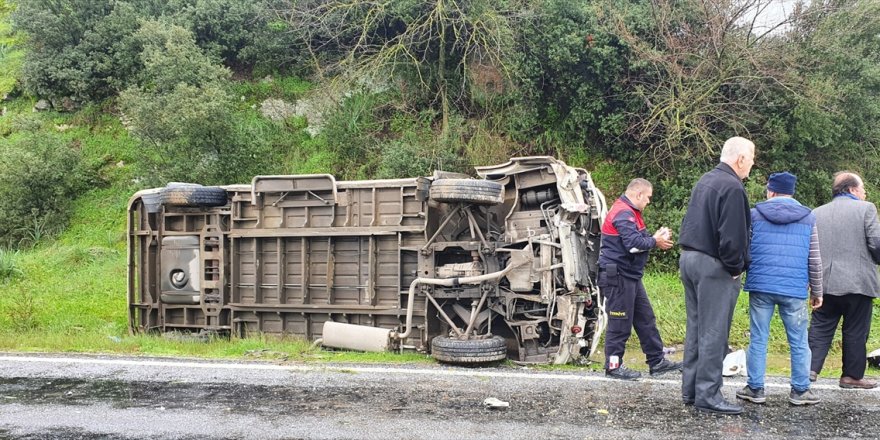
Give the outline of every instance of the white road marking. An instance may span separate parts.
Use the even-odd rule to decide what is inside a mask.
[[[382,373],[387,374],[447,376],[537,379],[562,380],[596,382],[619,382],[619,380],[591,374],[515,372],[476,370],[457,370],[350,366],[290,365],[283,365],[252,363],[245,364],[205,362],[151,360],[103,359],[58,357],[0,356],[0,362],[12,362],[54,364],[76,364],[91,365],[182,368],[186,369],[235,370],[254,370],[308,372]],[[665,379],[644,378],[631,383],[645,383],[675,385],[681,385],[680,379]],[[836,385],[813,383],[810,389],[837,390],[846,391]],[[790,388],[789,383],[766,383],[765,388]],[[724,386],[745,387],[746,382],[725,380]],[[872,390],[858,390],[862,392]]]

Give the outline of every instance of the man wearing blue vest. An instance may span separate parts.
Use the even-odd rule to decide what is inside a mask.
[[[641,213],[649,203],[653,193],[652,184],[645,179],[635,178],[629,184],[625,192],[612,206],[606,217],[601,229],[602,235],[599,260],[599,278],[597,283],[606,299],[605,309],[609,319],[605,337],[606,377],[625,380],[636,380],[642,375],[622,365],[625,345],[634,327],[638,337],[652,376],[681,369],[681,364],[667,360],[664,356],[663,345],[656,323],[656,318],[642,282],[643,272],[651,249],[656,247],[666,251],[672,247],[671,231],[667,228],[661,228],[652,235],[648,232]]]
[[[820,307],[823,301],[822,268],[816,220],[810,209],[793,199],[797,177],[787,172],[771,174],[767,186],[767,200],[756,205],[751,211],[752,235],[750,243],[751,263],[748,270],[744,290],[749,292],[750,339],[747,357],[748,384],[736,393],[737,398],[760,404],[766,401],[764,385],[768,336],[771,318],[777,307],[789,340],[791,367],[791,389],[788,401],[794,405],[807,405],[819,403],[819,399],[810,388],[809,376],[811,356],[808,340],[808,313],[807,309],[808,287],[810,303],[814,309]]]

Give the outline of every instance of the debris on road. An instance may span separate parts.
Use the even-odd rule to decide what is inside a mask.
[[[744,350],[741,349],[728,354],[723,361],[723,376],[730,377],[740,375],[746,375],[746,354]]]
[[[493,397],[489,397],[491,398],[486,398],[483,402],[484,406],[490,409],[505,408],[509,407],[509,402],[503,401]]]

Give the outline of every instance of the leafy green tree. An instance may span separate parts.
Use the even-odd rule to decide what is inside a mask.
[[[223,60],[224,64],[234,70],[246,73],[255,66],[270,71],[283,71],[299,59],[294,38],[283,22],[279,22],[269,11],[275,0],[169,0],[165,10],[174,23],[190,30],[195,37],[197,45],[211,55]]]
[[[813,148],[809,153],[811,163],[817,164],[826,163],[818,168],[851,167],[873,175],[880,159],[880,97],[880,24],[880,3],[870,1],[837,0],[812,5],[801,13],[792,34],[792,39],[802,41],[794,73],[808,85],[808,93],[800,99],[791,120],[799,122],[792,126],[800,142]]]
[[[532,127],[522,127],[523,140],[535,145],[538,150],[564,154],[566,148],[586,148],[596,151],[612,151],[612,140],[623,132],[622,110],[625,100],[625,76],[630,64],[627,48],[616,35],[602,25],[601,9],[592,1],[540,0],[533,2],[534,17],[526,22],[517,33],[518,44],[523,49],[517,65],[519,87],[528,110],[518,117],[529,119]]]
[[[191,32],[179,26],[158,21],[146,21],[135,34],[143,49],[140,57],[144,66],[139,85],[131,87],[122,92],[119,100],[124,119],[135,136],[144,142],[148,155],[146,175],[155,177],[160,184],[162,180],[194,180],[213,184],[227,177],[224,172],[234,169],[234,164],[222,164],[232,131],[232,101],[225,82],[231,73],[204,53],[196,44]]]
[[[26,45],[27,51],[22,74],[22,80],[28,92],[57,101],[63,98],[69,98],[79,102],[102,99],[113,96],[130,83],[133,73],[137,71],[137,48],[132,47],[132,34],[137,28],[137,20],[146,13],[144,6],[104,0],[21,0],[13,16],[15,28],[27,34]]]
[[[880,116],[880,68],[880,41],[873,37],[880,31],[880,3],[845,0],[817,3],[796,11],[790,28],[776,37],[786,48],[778,52],[773,64],[784,76],[783,85],[768,95],[758,112],[763,121],[757,131],[760,148],[758,169],[752,180],[762,184],[770,172],[789,170],[799,175],[798,199],[809,206],[816,206],[827,202],[830,196],[831,176],[836,170],[851,169],[863,174],[869,187],[876,185],[877,176],[874,170],[880,165],[880,129],[875,122]]]
[[[142,22],[160,18],[190,31],[195,35],[196,44],[212,56],[245,73],[263,57],[268,65],[281,58],[279,45],[272,38],[284,41],[285,34],[268,25],[267,3],[255,0],[21,0],[12,17],[15,29],[26,34],[27,55],[24,61],[22,82],[30,93],[59,102],[63,97],[78,102],[98,101],[115,96],[121,91],[138,82],[138,76],[144,67],[140,55],[141,39],[135,35]]]

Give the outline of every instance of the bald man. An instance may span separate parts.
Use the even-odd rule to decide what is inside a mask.
[[[741,287],[741,275],[749,266],[749,232],[751,225],[750,206],[742,181],[747,178],[754,163],[755,146],[749,139],[734,137],[727,140],[722,149],[719,165],[702,176],[693,189],[686,214],[682,222],[679,241],[682,251],[680,259],[680,277],[684,286],[687,319],[682,380],[682,400],[687,405],[693,404],[699,410],[716,413],[736,415],[742,413],[742,407],[725,399],[721,392],[723,360],[726,352],[733,312]]]
[[[813,381],[821,371],[836,329],[842,317],[843,353],[843,366],[839,386],[843,388],[871,389],[877,386],[877,382],[864,379],[866,364],[866,343],[871,324],[873,298],[880,296],[880,284],[876,265],[880,260],[880,226],[875,205],[866,201],[866,192],[862,178],[853,172],[839,172],[834,177],[832,191],[833,197],[832,201],[813,210],[819,237],[819,249],[822,256],[824,301],[821,307],[813,312],[808,338],[812,356],[810,377]]]

